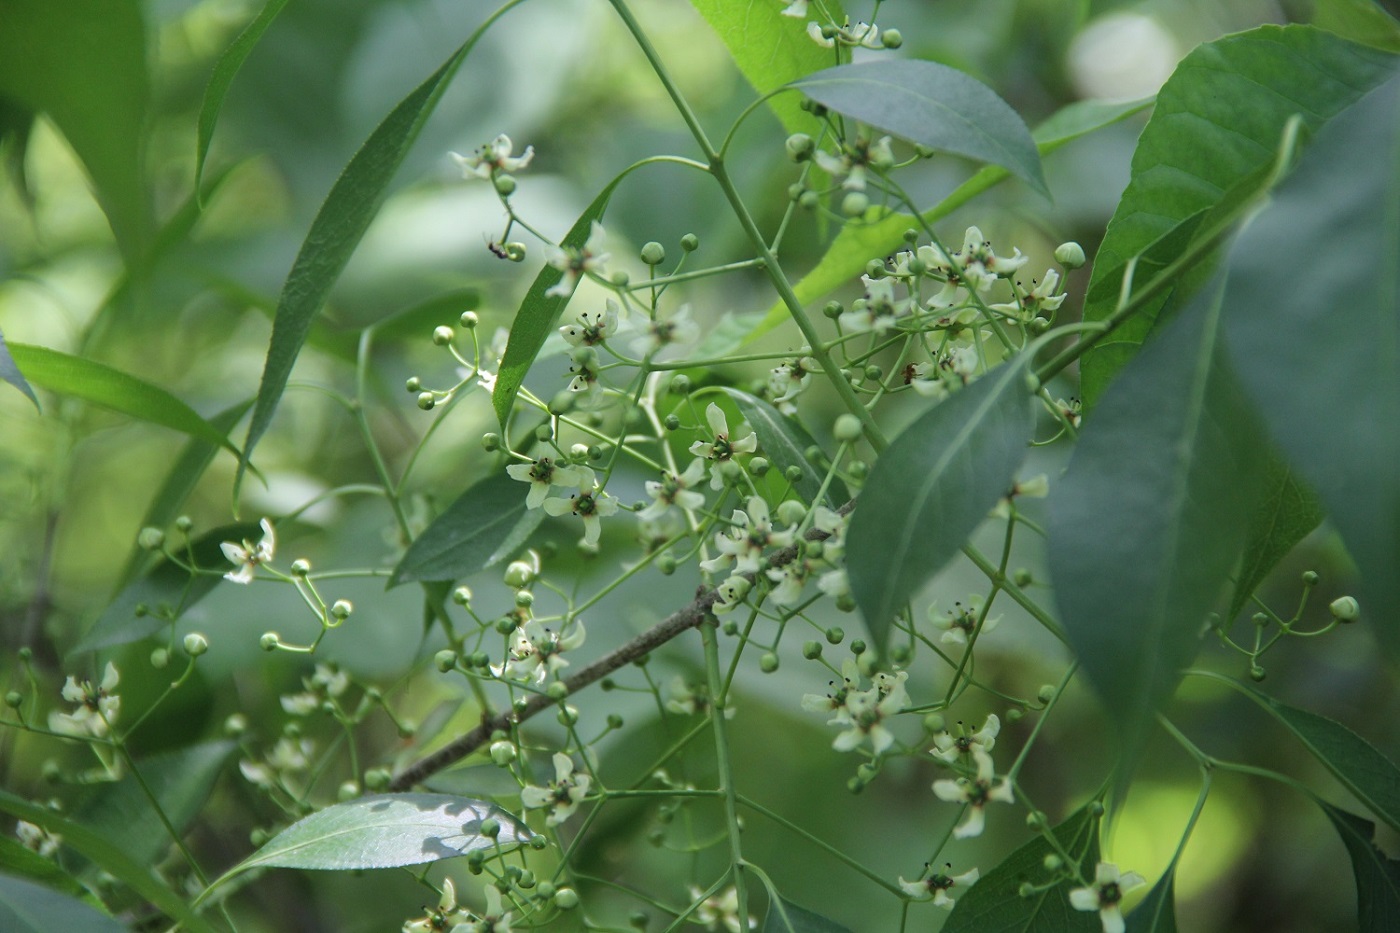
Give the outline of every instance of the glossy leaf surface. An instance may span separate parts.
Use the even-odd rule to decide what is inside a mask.
[[[1250,518],[1244,553],[1227,619],[1232,621],[1246,607],[1251,596],[1283,558],[1305,537],[1319,525],[1324,517],[1318,497],[1277,454],[1271,451],[1259,469],[1261,490],[1259,502]]]
[[[799,494],[810,503],[816,503],[825,472],[807,461],[806,451],[817,444],[803,426],[794,419],[784,415],[770,403],[737,389],[730,388],[725,390],[756,434],[761,455],[767,457],[781,472],[795,466],[802,471],[802,479],[794,485]],[[828,488],[828,504],[837,507],[849,500],[850,494],[840,477],[834,477]]]

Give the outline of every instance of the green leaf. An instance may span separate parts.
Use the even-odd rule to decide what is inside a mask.
[[[761,94],[767,94],[798,78],[831,65],[832,53],[813,42],[806,32],[806,20],[782,15],[782,8],[776,3],[737,3],[732,0],[691,0],[694,7],[719,36],[737,66],[752,87]],[[799,101],[794,95],[776,95],[767,102],[788,134],[800,132],[815,133],[820,126],[813,117],[800,109]],[[840,3],[835,0],[824,0],[827,11],[839,21],[843,14]]]
[[[1069,882],[1060,884],[1029,897],[1020,897],[1021,883],[1043,884],[1051,878],[1043,863],[1046,856],[1058,853],[1044,837],[1037,836],[1021,846],[956,899],[955,905],[943,928],[943,933],[987,933],[991,931],[1014,931],[1018,933],[1101,933],[1102,927],[1097,913],[1074,910],[1068,899]],[[1076,812],[1051,831],[1065,851],[1076,856],[1081,873],[1092,879],[1099,858],[1098,819],[1086,807]]]
[[[415,539],[396,568],[390,582],[390,587],[413,581],[454,581],[491,566],[509,557],[521,548],[543,520],[544,510],[526,508],[528,486],[500,471],[467,489]]]
[[[143,256],[152,231],[152,217],[143,162],[150,88],[146,56],[146,25],[139,0],[0,0],[0,97],[10,97],[30,110],[47,113],[84,165],[127,262]]]
[[[794,487],[808,503],[817,503],[825,472],[812,465],[806,458],[806,449],[818,445],[799,422],[783,414],[771,404],[737,389],[725,388],[725,392],[733,399],[739,411],[757,435],[761,453],[782,471],[795,466],[802,470],[802,479]],[[850,499],[849,491],[839,477],[834,477],[828,488],[829,503],[838,507]]]
[[[1174,910],[1175,890],[1175,865],[1172,865],[1126,918],[1126,933],[1176,933],[1177,927]]]
[[[771,902],[763,927],[763,933],[852,933],[848,928],[793,903],[784,898],[778,897]]]
[[[715,324],[709,328],[690,356],[698,360],[709,360],[727,356],[750,341],[754,330],[765,320],[765,312],[751,312],[741,313],[725,312]]]
[[[23,877],[55,890],[75,896],[82,896],[85,889],[53,859],[43,856],[21,844],[17,839],[7,836],[0,836],[0,874]]]
[[[33,384],[53,392],[75,398],[151,423],[170,428],[238,453],[223,434],[182,401],[163,389],[107,365],[42,347],[11,343],[9,350],[14,361]]]
[[[571,295],[551,295],[545,294],[563,280],[563,271],[545,264],[530,286],[513,320],[492,396],[492,404],[504,432],[523,380],[554,328]],[[580,249],[591,234],[592,223],[600,220],[615,189],[635,165],[615,178],[595,197],[560,243],[562,249]]]
[[[1400,23],[1382,9],[1372,0],[1317,0],[1312,22],[1316,25],[1352,41],[1363,43],[1392,52],[1400,52]]]
[[[398,104],[373,131],[336,180],[313,221],[279,297],[272,336],[235,486],[239,486],[254,448],[269,427],[293,367],[330,288],[342,272],[387,195],[389,183],[470,50],[497,18],[521,0],[511,0],[485,20],[443,65]]]
[[[1113,724],[1125,765],[1119,777],[1127,778],[1158,711],[1174,691],[1182,670],[1198,652],[1203,624],[1239,556],[1252,506],[1251,461],[1262,443],[1249,410],[1226,365],[1221,341],[1218,289],[1201,296],[1138,355],[1102,399],[1094,419],[1086,423],[1064,477],[1051,494],[1049,540],[1050,567],[1063,626]]]
[[[972,383],[918,417],[879,457],[857,502],[847,533],[847,571],[852,591],[876,646],[884,646],[892,622],[907,601],[953,557],[1012,484],[1034,430],[1030,395],[1025,384],[1026,355],[1020,355]]]
[[[1252,595],[1282,559],[1305,537],[1320,524],[1324,516],[1317,495],[1301,481],[1276,452],[1271,452],[1260,468],[1261,498],[1250,518],[1243,559],[1227,619],[1233,620],[1248,603]]]
[[[885,256],[903,247],[903,232],[919,224],[912,215],[894,212],[869,223],[845,225],[814,268],[793,287],[801,303],[810,304],[857,278],[871,258]],[[1032,132],[1040,154],[1045,155],[1087,134],[1127,118],[1151,105],[1151,98],[1121,103],[1080,102],[1063,107]],[[1006,168],[988,164],[920,217],[925,224],[933,225],[1010,175]],[[750,330],[745,343],[751,342],[787,321],[790,316],[786,305],[778,301],[765,314],[760,324]]]
[[[1357,888],[1359,933],[1390,933],[1400,928],[1400,862],[1387,857],[1374,844],[1374,824],[1319,800],[1319,804],[1336,829],[1351,858]]]
[[[439,793],[476,797],[519,797],[520,785],[510,772],[491,764],[477,764],[441,771],[427,778],[422,784],[426,789]]]
[[[237,747],[232,741],[213,741],[154,755],[137,762],[135,766],[157,800],[166,819],[178,832],[182,832],[199,813],[228,757]],[[153,865],[173,841],[136,778],[130,776],[117,783],[103,786],[73,814],[73,819],[122,846],[124,852],[135,861]]]
[[[1385,78],[1391,65],[1389,56],[1308,26],[1265,26],[1198,46],[1179,65],[1158,93],[1156,108],[1141,137],[1132,161],[1130,181],[1119,203],[1094,262],[1083,314],[1087,322],[1107,319],[1118,306],[1121,281],[1127,262],[1181,221],[1215,204],[1223,194],[1273,162],[1286,123],[1297,114],[1308,129],[1315,129]],[[1081,395],[1091,407],[1129,356],[1123,344],[1127,334],[1118,334],[1115,348],[1090,348],[1081,359]],[[1157,310],[1148,306],[1137,315],[1138,344],[1149,330]],[[1149,277],[1134,275],[1135,290],[1147,284]]]
[[[1002,167],[1049,199],[1035,140],[1018,114],[990,88],[961,71],[935,62],[913,59],[875,61],[832,67],[795,81],[791,84],[822,105],[861,122],[926,147]]]
[[[1207,672],[1197,672],[1201,676],[1226,684],[1252,701],[1293,733],[1316,759],[1350,792],[1387,825],[1400,832],[1400,770],[1370,743],[1344,725],[1324,716],[1286,705],[1247,685],[1230,678]]]
[[[235,77],[250,53],[286,5],[287,0],[268,0],[260,12],[227,48],[216,63],[205,91],[198,119],[194,186],[196,195],[200,195],[205,164],[215,128],[225,97]]]
[[[528,840],[533,833],[509,813],[486,801],[441,794],[412,793],[371,795],[323,809],[293,824],[215,882],[213,886],[251,869],[273,867],[319,870],[355,870],[418,865],[499,846],[507,849]],[[490,817],[500,822],[500,834],[494,839],[480,833],[481,823]]]
[[[257,523],[238,523],[213,529],[192,542],[189,551],[181,554],[182,560],[193,560],[195,566],[218,571],[193,575],[178,564],[165,559],[126,587],[98,618],[71,653],[76,654],[138,641],[168,627],[172,616],[177,618],[223,582],[223,572],[235,569],[226,559],[219,546],[221,542],[261,538],[261,531]]]
[[[127,927],[111,917],[98,911],[83,901],[32,882],[0,874],[0,928],[9,933],[58,933],[62,931],[83,931],[87,933],[126,933]]]
[[[0,789],[0,810],[44,828],[63,837],[64,844],[85,857],[139,894],[155,907],[184,926],[188,933],[215,933],[212,927],[187,905],[183,896],[174,892],[155,877],[148,864],[139,863],[126,854],[121,846],[110,841],[104,835],[63,817],[46,807],[32,803]],[[59,929],[87,929],[80,926]]]
[[[1230,257],[1230,278],[1226,293],[1226,332],[1242,383],[1259,408],[1280,451],[1320,497],[1361,571],[1363,604],[1384,648],[1400,657],[1400,504],[1400,392],[1400,211],[1400,78],[1399,74],[1322,128],[1290,177],[1277,188],[1273,202],[1240,235]],[[1297,248],[1306,243],[1309,274],[1299,274]]]
[[[29,398],[37,410],[42,411],[36,395],[15,363],[2,333],[0,333],[0,378],[20,391]]]

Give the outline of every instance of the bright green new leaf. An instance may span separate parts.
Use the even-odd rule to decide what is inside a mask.
[[[752,87],[761,94],[767,94],[794,80],[832,64],[833,53],[815,44],[806,31],[807,19],[784,16],[782,7],[776,2],[737,3],[732,0],[691,0],[692,4],[719,36],[736,65]],[[776,95],[767,101],[787,133],[807,132],[815,135],[820,126],[811,115],[801,110],[796,95]],[[825,8],[839,20],[843,14],[839,0],[824,0]]]
[[[793,903],[784,898],[778,897],[771,902],[763,927],[763,933],[852,933],[848,928]]]
[[[215,933],[214,928],[186,904],[185,898],[158,880],[147,863],[138,862],[130,857],[121,845],[110,841],[102,834],[64,817],[48,808],[0,790],[0,810],[62,836],[65,844],[110,874],[171,918],[182,924],[187,933]],[[59,929],[87,929],[80,926]]]
[[[1175,865],[1172,865],[1126,918],[1126,933],[1176,933],[1177,927],[1174,909],[1175,893]]]
[[[794,466],[802,470],[802,479],[794,485],[799,494],[810,503],[819,504],[818,496],[825,473],[807,461],[806,451],[817,444],[802,425],[793,418],[784,415],[770,403],[737,389],[725,388],[726,392],[734,401],[740,413],[752,428],[758,439],[760,452],[782,471]],[[827,491],[830,505],[838,507],[850,499],[849,491],[839,477],[833,477]]]
[[[387,196],[389,183],[465,58],[481,36],[504,13],[522,0],[511,0],[489,17],[448,60],[406,97],[378,125],[342,171],[314,219],[281,292],[268,352],[236,482],[238,486],[258,440],[267,432],[295,362],[324,301]]]
[[[955,906],[942,929],[944,933],[986,933],[990,931],[1015,931],[1019,933],[1101,933],[1102,927],[1098,914],[1074,909],[1068,899],[1069,883],[1060,884],[1026,898],[1019,895],[1022,883],[1040,884],[1052,880],[1043,863],[1046,856],[1058,853],[1044,837],[1036,836],[1018,848],[965,892],[954,889]],[[1082,854],[1078,866],[1083,877],[1092,878],[1099,858],[1098,819],[1087,807],[1077,811],[1051,830],[1063,851]]]
[[[1245,608],[1254,592],[1295,545],[1319,525],[1324,517],[1317,495],[1301,481],[1276,452],[1270,452],[1258,469],[1262,489],[1260,501],[1250,519],[1244,554],[1227,618],[1232,621]]]
[[[222,433],[187,405],[165,390],[107,365],[43,347],[11,343],[9,348],[14,361],[33,385],[115,411],[146,422],[170,428],[238,453]]]
[[[1324,716],[1286,705],[1255,689],[1232,679],[1208,672],[1196,672],[1201,676],[1224,683],[1248,698],[1292,732],[1324,767],[1328,769],[1340,783],[1387,825],[1400,832],[1400,769],[1367,741],[1344,725]]]
[[[533,833],[509,813],[487,801],[441,794],[410,793],[370,795],[318,811],[293,824],[215,882],[215,886],[250,869],[273,867],[339,871],[416,865],[461,856],[480,849],[509,848],[529,840]],[[481,833],[481,823],[490,817],[500,823],[500,834],[494,839]]]
[[[879,457],[858,500],[847,533],[847,571],[851,588],[876,646],[884,646],[892,622],[907,601],[955,555],[1001,497],[1008,493],[1034,432],[1032,401],[1025,383],[1027,357],[1023,353],[928,410],[901,433]]]
[[[0,378],[20,391],[30,399],[38,410],[42,410],[36,395],[24,376],[15,363],[2,333],[0,333]]]
[[[1336,829],[1351,859],[1357,888],[1358,910],[1358,933],[1391,933],[1400,928],[1400,861],[1389,858],[1377,848],[1374,842],[1374,824],[1319,800],[1319,804]]]
[[[227,561],[220,547],[221,542],[260,539],[262,532],[257,523],[237,523],[213,529],[192,542],[189,553],[180,556],[194,561],[196,566],[216,571],[192,576],[181,566],[165,559],[126,587],[104,611],[71,652],[75,654],[139,641],[168,626],[172,615],[177,618],[223,582],[223,573],[237,569]]]
[[[501,472],[482,480],[465,491],[414,540],[390,578],[390,587],[413,581],[455,581],[507,559],[522,547],[544,518],[543,508],[527,509],[526,498],[529,486]]]
[[[82,931],[86,933],[127,933],[126,925],[99,911],[82,900],[26,880],[0,873],[0,928],[9,933],[58,933],[62,931]]]
[[[1181,221],[1216,204],[1224,193],[1274,161],[1286,123],[1297,114],[1308,129],[1315,129],[1387,77],[1392,57],[1309,26],[1264,26],[1199,46],[1183,59],[1159,92],[1155,110],[1140,139],[1132,161],[1131,176],[1094,262],[1083,313],[1085,321],[1105,320],[1116,310],[1126,262]],[[1081,359],[1081,396],[1092,406],[1127,359],[1121,333],[1114,348],[1090,348]],[[1139,344],[1150,329],[1155,309],[1144,307],[1135,326]],[[1146,286],[1149,278],[1134,275],[1134,289]]]
[[[146,25],[140,0],[0,0],[0,95],[20,102],[28,109],[46,114],[62,133],[88,172],[100,203],[128,264],[144,256],[153,227],[144,163],[147,114],[151,93],[146,54]]]
[[[832,67],[792,82],[793,86],[829,109],[928,148],[1003,167],[1037,191],[1049,198],[1035,141],[1019,115],[990,88],[959,70],[930,61],[910,59],[876,61]]]
[[[1320,129],[1292,175],[1277,188],[1273,202],[1240,235],[1229,258],[1230,276],[1226,294],[1226,333],[1242,384],[1258,406],[1280,451],[1320,497],[1361,571],[1363,611],[1392,655],[1400,655],[1400,469],[1400,316],[1400,76],[1396,76]],[[1298,268],[1299,244],[1306,244],[1308,274]]]
[[[250,53],[286,5],[287,0],[270,0],[228,47],[215,65],[206,88],[198,119],[194,186],[197,197],[202,197],[201,191],[204,168],[215,128],[225,97],[235,77]]]
[[[894,212],[872,222],[846,224],[814,268],[793,287],[800,301],[808,305],[857,278],[870,259],[885,256],[901,247],[904,231],[919,226],[919,219],[907,214]],[[1037,127],[1032,134],[1041,155],[1048,154],[1081,137],[1122,120],[1151,106],[1151,98],[1121,103],[1079,102],[1062,108]],[[1006,168],[988,164],[921,216],[923,223],[933,225],[1010,175]],[[749,332],[745,342],[750,342],[788,320],[790,315],[786,305],[778,301],[765,314],[760,324]]]
[[[1063,479],[1051,492],[1049,540],[1050,567],[1063,626],[1111,720],[1125,766],[1119,776],[1126,780],[1158,711],[1174,691],[1182,671],[1199,649],[1203,626],[1239,556],[1254,495],[1250,471],[1263,443],[1246,403],[1227,368],[1220,336],[1220,305],[1214,289],[1171,322],[1132,362],[1101,400],[1094,419],[1086,423]]]

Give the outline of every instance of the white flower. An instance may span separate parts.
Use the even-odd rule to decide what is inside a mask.
[[[459,906],[456,901],[454,885],[450,878],[444,878],[438,908],[426,908],[424,917],[404,922],[401,933],[435,933],[455,929],[455,925],[463,921],[470,921],[472,918],[469,913]]]
[[[773,527],[766,501],[759,496],[749,497],[746,511],[735,509],[732,514],[732,526],[728,531],[715,534],[715,546],[721,553],[714,558],[700,563],[700,567],[707,572],[716,572],[733,560],[736,570],[743,573],[757,573],[760,567],[760,558],[767,547],[785,547],[793,541],[793,530],[776,531]]]
[[[704,495],[693,490],[704,477],[705,461],[693,459],[683,472],[678,475],[663,470],[661,481],[646,481],[645,492],[654,500],[638,513],[638,518],[645,522],[658,521],[674,506],[684,510],[695,510],[703,507],[705,503]]]
[[[595,482],[590,468],[579,466],[560,466],[551,458],[543,457],[528,464],[514,464],[506,466],[506,472],[511,478],[532,484],[526,499],[527,509],[538,508],[544,501],[553,486],[581,488],[591,488]]]
[[[1134,872],[1120,873],[1116,865],[1099,861],[1096,867],[1095,881],[1092,886],[1073,889],[1069,893],[1070,902],[1075,909],[1083,911],[1098,911],[1104,933],[1124,933],[1125,923],[1119,905],[1124,895],[1131,890],[1146,884],[1146,879]]]
[[[818,589],[825,595],[835,600],[850,596],[851,592],[847,573],[844,567],[825,572],[817,581]]]
[[[576,618],[565,630],[556,633],[532,618],[516,630],[514,641],[509,651],[509,660],[503,665],[490,668],[496,675],[522,681],[541,683],[548,677],[557,676],[558,672],[570,663],[561,655],[584,644],[586,633],[582,620]]]
[[[243,758],[239,763],[239,770],[246,780],[263,789],[270,789],[279,784],[284,785],[289,775],[307,770],[314,750],[314,743],[308,738],[295,739],[283,736],[261,762]]]
[[[840,314],[837,320],[842,329],[852,332],[873,331],[878,334],[896,325],[899,317],[906,311],[908,302],[895,300],[893,288],[894,280],[888,277],[877,279],[861,276],[866,288],[864,296],[852,303],[851,309]]]
[[[962,734],[956,737],[946,732],[934,738],[935,748],[930,752],[934,757],[950,764],[956,762],[961,755],[976,755],[979,750],[983,753],[991,752],[1000,729],[1000,719],[994,714],[989,714],[981,730],[971,734]]]
[[[835,177],[846,176],[841,187],[846,190],[865,191],[868,169],[885,170],[893,166],[895,161],[891,147],[891,137],[885,136],[873,141],[862,135],[843,147],[837,156],[822,150],[815,151],[813,157],[820,168]],[[809,24],[809,33],[816,24]]]
[[[752,586],[750,579],[738,574],[730,576],[716,588],[717,598],[712,608],[714,613],[718,615],[731,612],[741,604]]]
[[[476,925],[469,928],[474,933],[512,933],[511,923],[513,916],[513,912],[504,910],[502,894],[494,884],[487,884],[484,890],[486,902],[486,913],[478,919]]]
[[[666,318],[656,317],[648,321],[644,334],[633,341],[630,346],[633,353],[643,356],[651,356],[667,345],[689,343],[696,340],[700,334],[700,327],[691,317],[691,310],[688,303],[677,308],[675,312]]]
[[[797,18],[804,18],[807,14],[808,4],[808,0],[781,0],[787,3],[786,8],[782,11],[782,15]]]
[[[842,670],[842,679],[839,685],[834,679],[827,684],[831,689],[826,695],[808,694],[804,695],[801,704],[802,709],[809,712],[831,713],[844,708],[849,694],[859,688],[860,676],[856,661],[850,657],[843,661]]]
[[[753,432],[738,440],[731,441],[729,429],[724,412],[714,403],[710,403],[706,410],[706,419],[713,435],[713,441],[695,441],[688,450],[692,455],[719,463],[730,460],[738,453],[754,453],[757,449],[757,438]],[[723,489],[723,480],[719,470],[712,470],[711,489],[718,490]]]
[[[304,717],[317,710],[320,706],[321,700],[315,693],[301,693],[292,695],[284,695],[279,698],[280,704],[286,713],[293,716]]]
[[[552,808],[546,819],[547,826],[554,826],[567,820],[575,811],[586,795],[591,782],[589,774],[575,774],[572,760],[561,751],[552,756],[557,778],[545,787],[527,786],[521,789],[521,803],[526,809]]]
[[[811,379],[811,373],[817,367],[812,358],[805,357],[786,361],[769,371],[768,387],[774,405],[785,414],[795,414],[796,406],[792,404],[792,400],[809,386]]]
[[[454,162],[462,169],[464,178],[488,179],[497,171],[512,172],[521,170],[529,165],[534,155],[533,147],[529,145],[519,157],[512,157],[513,143],[506,134],[500,134],[490,143],[478,149],[470,156],[463,156],[454,152],[448,153]]]
[[[606,234],[600,222],[592,221],[590,233],[582,248],[557,248],[552,250],[547,259],[547,264],[563,273],[560,281],[545,292],[545,297],[567,297],[571,295],[581,278],[588,273],[602,275],[604,265],[611,257],[604,250]]]
[[[929,607],[930,620],[934,626],[943,630],[941,641],[948,644],[966,645],[973,634],[978,631],[978,621],[981,614],[980,598],[974,597],[966,606],[961,602],[955,602],[953,610],[947,613],[937,613],[935,603]],[[985,633],[994,629],[1000,620],[1000,616],[986,618],[982,623],[980,631]]]
[[[934,873],[915,881],[905,881],[902,876],[898,879],[900,886],[912,899],[925,900],[931,897],[935,906],[950,910],[954,905],[954,899],[947,893],[954,887],[969,887],[980,879],[980,873],[976,867],[960,875],[951,876],[943,872]],[[952,868],[949,863],[946,868]]]
[[[1028,322],[1042,311],[1057,311],[1066,298],[1066,294],[1056,294],[1059,284],[1059,272],[1052,268],[1047,270],[1042,279],[1034,283],[1031,291],[1022,296],[1015,302],[989,305],[991,309],[1000,311]]]
[[[60,847],[62,840],[61,835],[51,833],[46,829],[32,823],[22,820],[18,820],[15,829],[15,835],[21,844],[45,858],[50,858],[54,856]]]
[[[221,542],[220,547],[228,562],[240,565],[237,570],[225,574],[225,580],[243,584],[251,583],[257,566],[270,562],[274,555],[276,542],[273,525],[266,517],[259,522],[264,535],[256,545],[245,539],[240,545],[230,542]]]
[[[545,512],[552,516],[574,514],[582,520],[584,525],[584,542],[589,545],[597,544],[601,534],[601,518],[615,515],[619,508],[618,500],[596,485],[592,485],[586,493],[582,486],[577,494],[569,498],[555,497],[544,499],[543,506]]]
[[[604,311],[591,313],[586,311],[578,313],[576,323],[562,326],[558,329],[565,341],[572,346],[592,346],[603,342],[616,335],[619,325],[618,317],[619,307],[614,301],[606,300]]]
[[[752,917],[748,917],[746,925],[740,918],[737,889],[732,886],[725,890],[703,900],[696,908],[694,912],[695,921],[710,931],[724,931],[724,933],[743,933],[744,930],[757,928],[757,921]],[[690,893],[693,900],[698,900],[705,894],[700,888],[691,886]]]
[[[837,43],[847,46],[858,46],[874,49],[883,48],[878,28],[871,24],[861,22],[839,28],[831,38],[826,37],[822,26],[815,22],[809,22],[807,29],[809,37],[820,46],[833,49]]]
[[[833,740],[833,748],[839,751],[855,750],[868,738],[875,755],[881,754],[895,742],[894,736],[884,725],[885,720],[910,704],[905,685],[909,673],[902,671],[895,674],[881,673],[875,675],[873,687],[861,692],[859,668],[853,658],[843,661],[841,683],[831,682],[832,691],[825,696],[810,694],[803,696],[802,707],[806,711],[834,713],[828,724],[847,727]]]
[[[992,757],[983,751],[973,750],[977,770],[974,778],[945,779],[933,782],[932,790],[939,799],[966,804],[968,809],[966,820],[953,831],[954,837],[961,839],[980,835],[985,825],[984,808],[990,801],[1015,802],[1011,785],[1005,779],[995,781]]]
[[[119,672],[110,660],[105,666],[102,680],[96,687],[89,681],[80,682],[71,674],[61,691],[62,698],[79,706],[71,713],[51,711],[48,718],[49,727],[52,731],[73,736],[100,738],[106,737],[120,712],[120,698],[112,693],[119,682]]]

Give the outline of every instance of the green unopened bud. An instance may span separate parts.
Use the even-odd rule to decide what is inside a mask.
[[[392,775],[387,769],[381,768],[375,768],[366,771],[364,775],[364,782],[366,787],[372,790],[378,791],[387,789],[392,781]]]
[[[850,460],[847,466],[847,473],[850,478],[858,482],[862,481],[867,477],[869,470],[869,466],[864,460]]]
[[[493,432],[488,432],[481,437],[481,444],[484,450],[488,452],[493,452],[499,449],[501,444],[501,440],[500,435]]]
[[[674,431],[679,429],[681,425],[679,417],[674,414],[670,414],[665,417],[663,424],[667,431]]]
[[[17,709],[23,704],[23,697],[20,692],[12,690],[6,693],[5,698],[5,705],[10,708]]]
[[[869,198],[864,192],[856,191],[850,191],[843,197],[841,205],[842,213],[849,217],[858,217],[863,215],[869,206]]]
[[[453,590],[452,595],[453,602],[460,606],[467,606],[471,603],[473,594],[470,588],[466,586],[459,586]]]
[[[145,550],[156,550],[162,547],[165,539],[165,533],[159,528],[147,526],[141,529],[138,535],[138,546]]]
[[[833,645],[839,645],[845,638],[844,628],[839,627],[830,627],[825,632],[825,637],[828,642]]]
[[[410,376],[405,383],[405,387],[408,393],[415,394],[422,391],[422,383],[420,378],[416,376]]]
[[[333,604],[330,611],[333,618],[342,621],[350,616],[353,611],[353,605],[351,601],[346,599],[338,599]]]
[[[772,673],[778,670],[780,664],[780,660],[777,654],[772,652],[766,652],[760,658],[760,670],[764,673]]]
[[[795,162],[804,162],[811,158],[815,150],[815,142],[810,135],[803,133],[798,133],[790,136],[786,139],[785,147],[789,158]]]
[[[279,646],[280,642],[279,635],[275,632],[270,631],[265,633],[260,637],[259,642],[260,647],[266,651],[273,651]]]
[[[891,28],[883,32],[881,36],[881,41],[884,47],[891,50],[900,48],[903,45],[902,34],[897,28]]]
[[[480,822],[479,826],[479,830],[481,834],[489,838],[496,838],[499,834],[501,829],[501,825],[499,820],[493,817],[487,817]]]
[[[616,270],[611,274],[610,279],[613,285],[619,288],[624,288],[630,283],[630,275],[624,270]]]
[[[521,560],[509,562],[503,578],[506,585],[516,588],[526,587],[533,583],[536,577],[536,571],[532,562]]]
[[[1056,854],[1052,853],[1045,856],[1042,861],[1043,867],[1048,871],[1057,873],[1063,864],[1062,858]]]
[[[899,644],[890,649],[890,660],[896,664],[902,665],[908,662],[912,654],[910,646],[906,644]]]
[[[546,689],[545,693],[551,699],[557,701],[561,700],[568,696],[569,692],[567,685],[560,681],[553,681]]]
[[[1034,582],[1033,574],[1028,568],[1017,568],[1013,574],[1013,582],[1019,587],[1025,588]]]
[[[1301,575],[1301,579],[1304,586],[1309,587],[1316,586],[1320,579],[1318,574],[1314,571],[1308,570]]]
[[[804,474],[800,467],[793,465],[785,469],[784,476],[790,483],[796,484],[802,481]]]
[[[656,566],[659,572],[667,576],[672,575],[677,568],[677,561],[673,555],[667,553],[659,556],[656,560]]]
[[[850,649],[853,654],[858,656],[864,653],[867,649],[866,643],[862,640],[857,639],[851,642]]]
[[[1359,603],[1354,597],[1344,596],[1336,599],[1329,604],[1329,610],[1334,619],[1342,623],[1349,623],[1355,621],[1359,616]]]
[[[779,504],[776,514],[780,521],[788,525],[797,525],[806,517],[807,507],[802,503],[796,500],[788,499]]]
[[[359,796],[360,792],[360,786],[356,781],[348,780],[340,784],[337,791],[337,798],[339,802],[347,802]]]
[[[247,731],[248,723],[246,716],[240,713],[236,713],[228,716],[223,723],[223,731],[226,736],[236,738],[242,735]]]
[[[1038,699],[1043,703],[1048,703],[1056,696],[1057,688],[1052,684],[1044,684],[1039,689],[1037,695]]]
[[[182,534],[187,534],[192,530],[194,523],[192,519],[186,515],[181,515],[176,518],[175,522],[175,526]]]
[[[445,346],[452,342],[454,335],[452,328],[446,325],[442,325],[435,328],[433,332],[432,339],[434,344],[440,346]]]
[[[1011,723],[1018,722],[1023,718],[1025,714],[1023,709],[1019,707],[1014,707],[1006,711],[1006,720]]]
[[[444,649],[437,652],[434,656],[434,663],[439,672],[446,673],[454,669],[457,663],[458,659],[457,653],[450,649]]]
[[[945,730],[945,719],[940,713],[929,713],[923,717],[922,724],[925,730],[930,733],[936,733]]]
[[[517,182],[515,178],[509,174],[501,173],[494,178],[494,186],[497,192],[503,197],[507,197],[513,194],[517,187]]]
[[[574,408],[576,401],[576,394],[566,388],[557,392],[551,399],[548,405],[548,410],[551,415],[558,417],[568,414]]]
[[[563,726],[567,728],[571,728],[577,724],[579,716],[578,710],[572,706],[565,706],[561,708],[556,716],[557,721]]]
[[[209,645],[206,637],[199,633],[193,632],[186,635],[183,640],[183,647],[186,653],[192,657],[197,657],[202,655],[207,652]]]
[[[565,887],[557,890],[554,896],[553,901],[555,906],[562,910],[571,910],[576,908],[579,904],[579,897],[575,890],[571,888]]]
[[[1086,261],[1086,257],[1083,247],[1075,241],[1068,241],[1059,245],[1054,252],[1054,259],[1067,269],[1076,269],[1082,267]]]
[[[293,576],[301,577],[305,577],[309,574],[311,567],[309,561],[303,558],[299,558],[291,564],[290,571]]]
[[[506,616],[496,620],[494,627],[497,633],[503,635],[509,635],[514,632],[517,626],[516,619],[510,616]]]
[[[821,644],[815,640],[811,640],[804,643],[802,650],[803,657],[808,660],[814,660],[820,658],[823,650]]]
[[[833,320],[840,316],[844,311],[843,305],[837,301],[833,300],[826,303],[823,307],[822,312],[825,317]]]
[[[767,474],[770,467],[770,463],[766,458],[760,457],[753,457],[748,464],[748,468],[751,474],[757,477],[761,477]]]
[[[846,413],[837,417],[833,426],[833,435],[838,442],[853,442],[859,439],[862,433],[862,426],[858,417],[854,414]]]
[[[153,668],[161,671],[169,665],[169,651],[164,647],[158,647],[152,650],[150,657],[150,662]]]
[[[424,411],[430,411],[436,406],[436,400],[432,392],[424,391],[417,396],[416,403],[419,408]]]
[[[818,207],[820,203],[820,197],[815,191],[807,190],[802,193],[797,202],[798,206],[806,210],[812,210]]]
[[[1022,882],[1018,888],[1018,896],[1022,898],[1028,898],[1033,897],[1037,893],[1034,885],[1029,882]]]
[[[692,252],[698,249],[700,242],[696,235],[692,233],[683,235],[680,241],[681,248],[686,252]]]
[[[650,241],[643,245],[640,251],[640,257],[644,263],[650,266],[657,266],[664,262],[666,257],[666,253],[663,245],[656,241]]]

